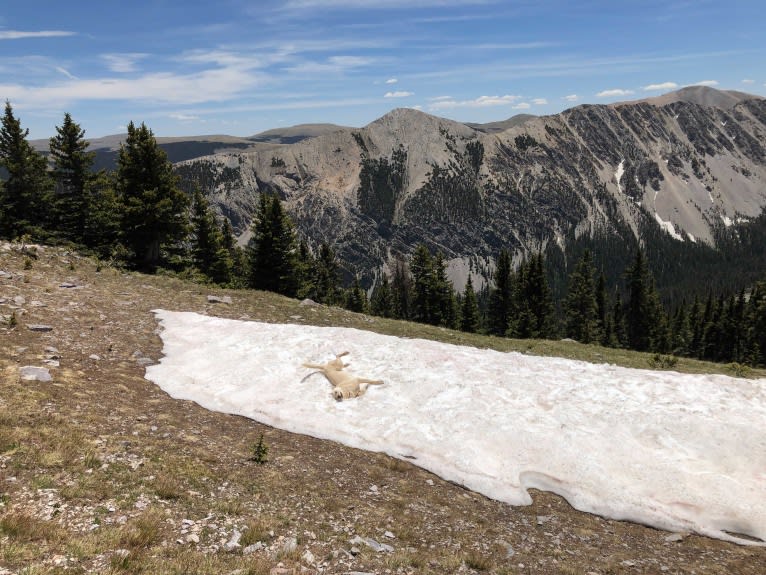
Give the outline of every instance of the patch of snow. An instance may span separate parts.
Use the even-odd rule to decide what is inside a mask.
[[[714,203],[714,199],[712,194],[709,190],[708,193],[708,194],[711,204]]]
[[[207,409],[246,416],[272,426],[402,458],[485,495],[515,505],[531,503],[528,488],[544,489],[562,495],[577,509],[616,519],[630,520],[673,531],[694,532],[743,544],[766,545],[766,426],[752,424],[766,419],[766,380],[748,380],[716,375],[694,375],[635,369],[457,346],[424,340],[399,338],[346,328],[242,322],[185,312],[158,311],[164,355],[159,364],[148,366],[145,375],[173,397],[196,401]],[[331,396],[329,382],[300,364],[328,360],[341,351],[350,351],[350,371],[364,377],[384,379],[385,385],[371,387],[363,397],[337,403]],[[743,540],[730,533],[743,533],[762,541]]]
[[[661,218],[657,212],[655,212],[655,218],[660,227],[664,229],[670,236],[679,241],[684,241],[683,236],[676,231],[674,225],[671,221],[665,221]]]
[[[729,227],[733,225],[734,223],[728,216],[724,215],[721,216],[721,217],[725,227]]]
[[[693,243],[697,243],[697,241],[695,237],[690,233],[687,232],[688,237],[691,242]]]
[[[617,168],[615,173],[615,177],[619,192],[622,193],[622,190],[620,182],[622,177],[624,173],[624,160],[621,160]]]

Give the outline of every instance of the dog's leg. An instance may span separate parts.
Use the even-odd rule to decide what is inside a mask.
[[[326,366],[325,365],[311,364],[307,363],[303,363],[302,366],[307,368],[314,369],[325,370]]]
[[[357,381],[360,383],[378,385],[383,385],[385,382],[381,380],[373,380],[365,378],[357,378]]]

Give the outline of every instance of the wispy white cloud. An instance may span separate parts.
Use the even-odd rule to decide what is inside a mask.
[[[341,74],[350,70],[368,66],[373,64],[375,60],[371,58],[355,56],[332,56],[323,61],[315,61],[311,60],[301,61],[285,68],[288,71],[292,73],[309,74],[323,74],[332,73]]]
[[[742,80],[742,83],[748,85],[754,84],[754,80],[749,78],[746,78]]]
[[[118,73],[129,73],[137,71],[138,69],[137,63],[148,56],[148,54],[142,53],[110,53],[108,54],[102,54],[101,57],[105,62],[110,71]]]
[[[170,118],[181,121],[193,121],[201,119],[196,115],[185,114],[181,113],[174,114],[170,114]]]
[[[579,99],[577,94],[571,94],[564,96],[562,99],[568,102],[575,102]]]
[[[653,91],[670,90],[678,88],[678,84],[674,82],[665,82],[663,83],[659,83],[651,84],[647,85],[642,88],[645,91]]]
[[[55,70],[68,78],[72,80],[77,80],[78,78],[72,74],[66,69],[60,66],[55,66]]]
[[[536,98],[532,100],[532,104],[537,105],[547,105],[548,103],[547,99],[543,98]]]
[[[26,107],[42,108],[59,107],[78,101],[128,101],[150,103],[194,104],[227,101],[246,94],[262,82],[262,77],[250,71],[233,68],[215,68],[191,74],[155,73],[128,78],[120,77],[109,77],[86,79],[72,79],[40,86],[29,86],[17,84],[0,84],[0,93]]]
[[[697,82],[691,85],[702,86],[707,86],[711,87],[716,86],[720,83],[716,80],[702,80],[704,81]]]
[[[396,84],[398,81],[398,79],[396,78],[390,78],[385,81],[385,84]]]
[[[634,94],[634,90],[624,89],[609,89],[600,92],[596,94],[597,97],[602,98],[615,97],[619,97],[626,96]]]
[[[384,96],[384,98],[401,98],[413,96],[414,94],[413,92],[405,91],[395,91],[393,92],[387,92]]]
[[[63,37],[76,35],[76,32],[56,30],[30,31],[6,30],[0,30],[0,40],[10,40],[35,38]]]
[[[530,109],[532,105],[527,102],[521,102],[517,104],[512,106],[512,109],[517,110],[523,110]]]
[[[479,108],[499,106],[511,106],[522,97],[515,95],[504,95],[502,96],[481,96],[472,100],[463,100],[459,101],[451,98],[445,99],[433,100],[429,107],[430,110],[440,110],[456,108]]]

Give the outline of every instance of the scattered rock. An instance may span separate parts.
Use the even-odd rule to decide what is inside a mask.
[[[28,329],[32,331],[39,332],[49,332],[53,330],[53,327],[49,325],[41,324],[27,324]]]
[[[101,358],[99,355],[95,354],[91,354],[89,357],[89,359],[97,361],[101,359]]]
[[[224,547],[227,551],[232,552],[236,550],[241,547],[239,542],[242,535],[240,531],[235,528],[231,537],[228,542],[225,543]]]
[[[311,551],[307,549],[306,549],[302,555],[301,558],[303,562],[310,565],[314,563],[315,561],[315,557]]]
[[[53,380],[48,369],[43,367],[25,366],[18,369],[22,380],[46,382]]]
[[[299,305],[301,306],[308,307],[318,307],[320,304],[308,298],[302,300]]]
[[[388,552],[393,552],[394,548],[387,544],[382,544],[371,538],[364,538],[357,535],[353,539],[349,540],[352,545],[364,544],[374,550],[375,552],[379,552],[383,551]],[[351,552],[354,553],[354,547],[352,547]]]
[[[217,303],[232,304],[232,298],[229,296],[223,296],[221,297],[212,295],[208,295],[207,298],[208,303]]]
[[[200,542],[200,539],[198,534],[194,533],[191,533],[186,536],[186,539],[187,543],[192,543],[196,544]]]
[[[665,542],[676,542],[681,541],[686,538],[686,536],[689,534],[681,532],[676,532],[678,533],[672,533],[664,537]]]
[[[22,295],[18,295],[13,298],[14,305],[21,306],[26,303],[26,299]]]
[[[13,275],[11,273],[1,270],[0,271],[0,279],[12,279]]]
[[[263,543],[261,542],[257,542],[255,543],[250,545],[246,547],[242,550],[243,555],[249,555],[254,553],[264,548],[265,547]]]
[[[395,535],[390,531],[385,531],[384,536],[387,538],[391,538],[391,539],[395,538]]]
[[[59,283],[59,288],[71,289],[81,287],[77,285],[77,284],[69,282],[64,282],[60,284]]]

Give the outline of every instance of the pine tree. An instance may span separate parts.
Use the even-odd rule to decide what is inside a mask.
[[[613,340],[610,344],[612,347],[623,348],[628,346],[628,339],[627,328],[625,320],[625,314],[622,302],[622,298],[618,291],[615,297],[615,302],[612,311]]]
[[[348,290],[346,298],[345,306],[347,310],[360,313],[366,313],[368,308],[368,304],[366,292],[362,288],[358,276],[355,277],[352,287]]]
[[[511,319],[513,311],[513,296],[512,267],[510,252],[504,248],[500,253],[496,262],[494,277],[494,286],[490,290],[487,321],[489,333],[499,336],[505,336],[511,327]]]
[[[403,258],[399,256],[394,261],[393,275],[391,283],[392,298],[393,302],[392,309],[392,317],[396,319],[408,320],[413,318],[413,290],[411,274],[407,265]]]
[[[432,323],[435,316],[435,312],[432,308],[434,300],[433,293],[434,289],[433,280],[433,261],[429,249],[423,244],[419,244],[416,248],[410,266],[413,282],[412,320],[423,323]]]
[[[388,318],[393,316],[394,303],[393,298],[393,293],[386,273],[383,273],[380,281],[373,290],[370,300],[370,312],[374,315]]]
[[[208,202],[198,187],[193,194],[191,222],[192,234],[192,259],[195,267],[212,281],[219,284],[227,284],[231,281],[233,264],[229,250],[224,244],[222,231]]]
[[[84,202],[86,209],[82,240],[85,245],[94,250],[101,257],[117,258],[122,252],[120,241],[121,235],[121,215],[122,205],[115,190],[114,174],[108,173],[102,170],[88,178],[86,184]]]
[[[433,260],[432,264],[432,301],[430,307],[433,311],[433,315],[430,321],[434,324],[454,329],[458,327],[458,311],[455,294],[454,287],[452,283],[447,276],[446,269],[446,264],[443,255],[440,251]]]
[[[117,191],[123,205],[122,216],[122,230],[126,245],[132,252],[132,263],[143,270],[152,271],[160,264],[164,250],[171,249],[187,236],[187,213],[188,199],[178,187],[178,179],[165,153],[158,145],[151,130],[142,123],[138,128],[130,121],[126,140],[120,147],[116,180]]]
[[[318,256],[311,260],[311,269],[309,273],[308,288],[306,291],[307,296],[317,302],[329,305],[334,305],[342,303],[342,295],[340,285],[339,265],[334,251],[328,243],[324,242],[320,246]]]
[[[49,139],[50,154],[53,160],[53,175],[55,183],[55,193],[53,205],[54,225],[66,238],[78,243],[85,243],[85,230],[91,205],[88,199],[88,186],[93,177],[92,168],[96,154],[87,152],[89,144],[84,138],[85,132],[72,118],[70,114],[66,112],[62,125],[56,127],[57,135]]]
[[[297,251],[297,241],[292,221],[282,210],[281,202],[278,197],[261,194],[256,215],[252,225],[252,236],[248,246],[248,251],[250,266],[249,287],[278,293],[292,297],[296,295],[298,287],[296,279]]]
[[[475,333],[479,328],[479,311],[477,299],[473,286],[471,274],[469,274],[464,291],[462,299],[460,329],[463,331]]]
[[[237,244],[233,228],[228,218],[224,218],[221,227],[221,244],[228,254],[231,265],[231,271],[230,284],[234,287],[244,287],[247,282],[248,267],[247,256],[244,249]]]
[[[586,249],[582,257],[569,277],[569,289],[565,304],[566,318],[566,336],[582,343],[596,342],[600,339],[599,324],[599,310],[593,278],[595,271],[590,251]]]
[[[525,337],[538,338],[551,338],[555,336],[555,312],[552,295],[545,272],[544,258],[541,252],[533,255],[527,267],[527,272],[520,291],[525,299],[529,316],[528,333]]]
[[[652,345],[651,337],[653,324],[655,320],[650,304],[649,291],[649,272],[643,252],[639,250],[636,254],[633,264],[627,269],[629,296],[626,318],[628,342],[629,348],[641,351],[649,351]]]
[[[6,101],[5,110],[0,127],[0,168],[7,170],[7,179],[0,188],[0,236],[11,238],[27,233],[39,236],[49,214],[51,183],[47,170],[46,159],[32,147],[27,140],[28,129],[22,129],[20,120],[15,117],[10,102]]]

